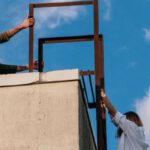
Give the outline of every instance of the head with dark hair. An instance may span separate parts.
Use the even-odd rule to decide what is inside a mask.
[[[137,113],[133,112],[134,111],[130,111],[125,113],[124,114],[128,120],[132,121],[138,126],[143,126],[143,124],[140,118]],[[117,136],[118,138],[121,137],[122,132],[124,131],[119,127],[117,130]]]

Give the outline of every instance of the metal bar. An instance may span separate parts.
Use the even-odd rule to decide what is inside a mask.
[[[102,108],[100,106],[100,79],[101,77],[100,68],[102,65],[103,64],[99,64],[99,36],[98,38],[99,30],[99,23],[98,16],[99,18],[98,13],[98,0],[94,0],[93,10],[94,16],[94,43],[95,59],[95,80],[96,88],[95,86],[96,92],[96,110],[97,126],[97,138],[98,150],[105,150],[104,142],[103,131],[102,114]]]
[[[92,94],[93,102],[96,102],[94,94],[93,85],[92,87],[92,82],[91,75],[88,75],[89,77],[90,86]]]
[[[97,110],[97,125],[98,139],[101,141],[98,141],[99,148],[97,149],[100,150],[107,150],[107,144],[106,127],[106,117],[105,110],[103,110],[100,106],[100,99],[101,101],[100,93],[100,89],[103,88],[104,88],[104,64],[103,47],[103,38],[101,39],[99,39],[99,49],[96,49],[95,54],[95,72],[96,82],[97,80],[96,85],[96,102],[97,108],[96,106]]]
[[[42,41],[41,43],[39,39],[38,46],[38,56],[39,70],[37,71],[42,72],[43,72],[43,63],[42,65],[43,61],[43,46]]]
[[[88,71],[90,70],[86,71],[80,71],[80,75],[82,76],[83,75],[94,75],[94,71]]]
[[[87,100],[87,103],[89,103],[87,92],[85,83],[84,76],[80,76],[82,77],[82,81],[84,90],[85,96]]]
[[[71,2],[64,2],[50,3],[44,3],[32,4],[34,8],[51,7],[57,7],[68,6],[83,5],[89,5],[93,4],[93,1],[73,1]]]
[[[100,76],[99,74],[100,80],[101,89],[102,87],[104,89],[105,88],[104,81],[104,58],[103,45],[103,37],[99,39],[99,48],[98,57],[100,66],[99,67],[99,72]]]
[[[45,44],[52,43],[57,43],[72,42],[77,42],[86,41],[90,41],[94,40],[94,36],[92,35],[82,35],[80,36],[74,36],[62,37],[58,37],[44,38],[40,38],[39,40]],[[102,36],[100,33],[99,38],[102,38]]]
[[[100,50],[101,42],[99,40],[99,24],[98,7],[98,0],[94,0],[93,10],[94,12],[94,41],[95,59],[95,72],[96,94],[96,108],[97,126],[97,136],[98,150],[107,150],[106,139],[106,134],[104,130],[105,129],[106,129],[103,117],[103,111],[101,107],[100,106],[100,89],[103,85],[102,86],[101,82],[104,78],[103,62],[102,64],[103,59],[100,58],[100,56],[103,57],[103,55]],[[99,44],[100,42],[100,46]]]
[[[105,89],[104,78],[104,58],[103,43],[103,38],[102,38],[100,39],[99,40],[99,54],[100,52],[99,57],[101,66],[100,69],[100,74],[101,72],[100,77],[101,77],[100,82],[100,88],[101,88]],[[103,132],[103,137],[104,141],[103,139],[104,143],[104,149],[107,150],[107,138],[106,123],[106,111],[103,107],[102,114],[102,122],[103,126],[102,124],[103,130],[102,128]]]
[[[88,107],[91,109],[96,109],[96,103],[88,103]]]
[[[34,28],[35,27],[31,26],[29,28],[29,72],[33,72],[33,49],[34,49],[33,45],[34,37],[33,38],[34,32]],[[29,17],[33,17],[34,15],[33,6],[31,3],[29,6]]]

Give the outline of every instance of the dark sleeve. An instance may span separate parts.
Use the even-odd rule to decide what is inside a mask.
[[[9,36],[8,36],[7,32],[3,32],[5,33],[1,33],[0,36],[0,43],[3,43],[8,41],[9,40]]]
[[[0,74],[7,74],[16,73],[17,71],[17,66],[16,65],[12,65],[0,64]]]

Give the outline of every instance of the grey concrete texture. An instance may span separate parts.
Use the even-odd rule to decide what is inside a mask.
[[[95,147],[90,128],[84,103],[81,94],[81,92],[78,79],[75,81],[71,81],[51,83],[37,84],[25,85],[6,87],[0,87],[0,146],[0,150],[95,150]]]

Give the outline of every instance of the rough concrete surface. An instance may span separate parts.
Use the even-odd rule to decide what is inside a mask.
[[[81,94],[78,78],[73,81],[45,83],[41,84],[21,85],[17,86],[5,87],[0,87],[0,150],[95,150],[94,144],[89,126],[89,123],[87,119],[87,115]]]

